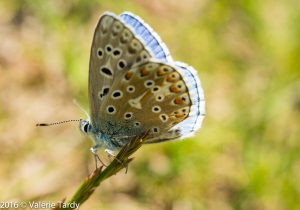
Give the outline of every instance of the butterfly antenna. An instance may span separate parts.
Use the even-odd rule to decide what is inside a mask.
[[[75,98],[74,100],[73,98],[73,103],[77,106],[78,106],[81,111],[84,112],[88,119],[90,119],[90,117],[86,110],[83,109],[81,105],[80,107],[80,105]]]
[[[61,124],[66,123],[73,122],[77,122],[81,121],[77,119],[75,120],[68,120],[62,121],[51,123],[37,123],[36,126],[49,126]]]

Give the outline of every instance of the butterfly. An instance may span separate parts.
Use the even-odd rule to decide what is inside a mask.
[[[120,149],[142,133],[149,132],[143,143],[149,144],[169,141],[193,135],[201,126],[205,113],[205,104],[203,90],[197,73],[193,68],[181,62],[173,61],[168,49],[151,27],[139,17],[126,11],[119,16],[106,11],[100,18],[96,27],[93,38],[90,54],[88,86],[88,92],[90,108],[90,117],[86,120],[80,120],[80,130],[93,139],[94,145],[91,149],[94,154],[100,147],[111,153]]]

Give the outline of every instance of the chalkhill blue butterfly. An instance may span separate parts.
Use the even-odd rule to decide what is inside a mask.
[[[145,132],[149,133],[144,141],[145,144],[164,142],[186,137],[195,133],[200,127],[205,114],[205,106],[203,90],[196,72],[193,68],[181,62],[173,61],[166,46],[152,28],[140,18],[130,12],[125,12],[118,16],[112,13],[106,12],[100,17],[94,33],[90,54],[88,89],[90,108],[90,117],[86,120],[80,120],[80,130],[93,139],[94,145],[91,149],[94,154],[100,148],[104,148],[109,153],[120,149],[136,137]]]

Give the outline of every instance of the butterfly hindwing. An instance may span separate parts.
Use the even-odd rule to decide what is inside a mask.
[[[186,82],[188,88],[191,101],[191,106],[189,116],[186,120],[180,123],[173,128],[175,130],[179,128],[181,129],[182,138],[184,138],[193,135],[201,126],[203,120],[205,116],[205,103],[204,94],[201,83],[196,70],[192,67],[182,62],[174,62],[174,64]]]
[[[122,74],[117,78],[111,87],[111,91],[105,99],[101,107],[101,114],[100,118],[103,123],[99,127],[107,133],[111,131],[110,124],[117,124],[122,127],[122,131],[118,132],[118,136],[127,135],[133,136],[150,130],[149,142],[157,138],[177,138],[181,136],[180,129],[170,130],[174,126],[188,118],[191,109],[192,103],[190,98],[188,86],[182,76],[177,67],[160,61],[150,59],[148,62],[134,66],[130,69]]]

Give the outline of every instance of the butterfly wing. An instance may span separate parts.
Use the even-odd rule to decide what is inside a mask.
[[[175,62],[174,64],[176,69],[180,74],[187,87],[189,95],[190,101],[191,99],[189,113],[187,117],[183,120],[174,126],[168,131],[161,135],[148,140],[146,143],[158,143],[166,141],[174,140],[180,138],[182,139],[190,136],[194,135],[197,130],[200,129],[203,120],[205,116],[205,102],[204,95],[200,80],[197,74],[197,71],[192,67],[184,63],[180,62]]]
[[[191,101],[191,106],[189,115],[187,119],[177,125],[172,129],[175,129],[180,128],[182,132],[182,138],[184,138],[193,135],[201,127],[203,119],[204,119],[205,115],[205,101],[203,89],[198,75],[196,70],[192,67],[182,62],[181,62],[176,61],[175,64],[176,68],[181,75],[186,84],[188,89],[189,89],[189,93]]]
[[[185,64],[181,62],[174,62],[170,54],[168,49],[159,36],[152,28],[139,17],[129,12],[123,12],[120,16],[129,26],[135,33],[135,35],[141,39],[153,57],[161,61],[165,62],[170,63],[176,66],[177,71],[181,74],[183,79],[187,84],[191,98],[192,102],[191,111],[189,114],[188,118],[168,132],[158,138],[157,141],[162,141],[171,139],[178,138],[178,128],[180,128],[182,138],[192,135],[200,128],[205,115],[205,106],[203,90],[196,70],[192,67]],[[154,138],[153,141],[156,141]]]
[[[99,110],[104,99],[110,92],[111,87],[115,79],[120,74],[130,69],[134,64],[136,65],[143,62],[150,57],[150,54],[139,39],[133,33],[119,17],[111,13],[106,13],[101,16],[96,27],[91,48],[89,70],[89,97],[91,117],[91,122],[94,128],[99,128],[101,111]]]
[[[152,57],[165,62],[172,62],[172,58],[171,57],[168,49],[159,36],[152,28],[139,17],[129,12],[125,12],[120,15],[120,16],[123,21],[133,30],[136,36],[140,38],[145,45],[146,47],[150,52],[152,56]]]
[[[169,140],[180,137],[186,134],[188,129],[192,131],[199,127],[201,122],[197,117],[202,113],[203,105],[199,91],[200,83],[193,76],[183,72],[180,67],[156,60],[151,59],[145,63],[134,66],[129,70],[119,75],[111,87],[111,91],[104,100],[101,109],[101,118],[103,118],[101,128],[105,133],[109,133],[116,138],[122,138],[127,141],[124,137],[131,137],[150,130],[147,142],[152,143],[169,139]],[[112,129],[118,126],[119,130]],[[191,99],[192,95],[196,99]],[[180,124],[182,126],[175,126]]]

